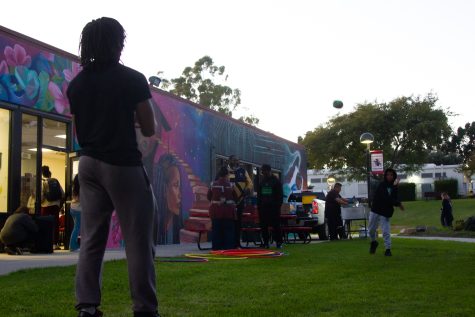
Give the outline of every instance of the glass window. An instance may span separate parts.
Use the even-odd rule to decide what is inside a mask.
[[[421,176],[421,178],[432,178],[433,176],[433,174],[431,173],[422,173]]]
[[[54,147],[60,149],[66,149],[67,127],[66,123],[48,119],[43,119],[43,146]]]
[[[26,206],[30,209],[30,213],[35,213],[36,189],[36,172],[37,150],[38,145],[37,142],[37,132],[38,118],[35,116],[24,114],[22,116],[22,128],[21,173],[21,180],[20,203],[21,206]]]
[[[63,189],[66,189],[66,167],[67,163],[66,148],[67,125],[66,123],[44,118],[42,127],[43,131],[42,166],[48,166],[51,173],[51,176],[59,181]]]
[[[8,182],[9,160],[10,136],[10,110],[0,109],[0,212],[6,212],[8,207],[7,208],[8,194]]]

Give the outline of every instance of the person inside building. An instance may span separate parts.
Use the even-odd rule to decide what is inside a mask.
[[[400,201],[398,195],[398,188],[397,186],[399,182],[396,171],[393,169],[389,168],[384,171],[384,178],[382,182],[380,182],[373,197],[373,201],[371,205],[371,210],[369,216],[369,234],[371,239],[370,248],[370,254],[374,254],[378,246],[376,231],[380,221],[382,230],[385,247],[386,249],[384,255],[387,256],[392,256],[391,247],[390,220],[394,212],[394,206],[398,206],[402,210],[404,210],[404,206]]]
[[[80,226],[81,222],[81,216],[80,193],[80,188],[78,174],[76,174],[73,180],[72,193],[72,198],[70,208],[70,214],[74,222],[73,229],[71,233],[69,245],[69,251],[77,251],[79,248]]]
[[[61,207],[63,203],[64,195],[64,191],[60,183],[56,178],[52,178],[52,174],[48,166],[44,165],[46,166],[42,166],[42,173],[43,179],[42,186],[41,209],[41,215],[46,216],[50,215],[53,216],[55,222],[54,226],[54,230],[53,241],[55,250],[60,250],[59,242],[60,223],[59,218]]]
[[[442,202],[441,215],[441,223],[443,227],[452,227],[453,218],[452,209],[452,203],[450,197],[447,192],[443,192],[441,195]]]
[[[87,23],[81,32],[80,49],[81,72],[70,82],[67,94],[74,120],[81,154],[79,166],[79,173],[81,212],[81,245],[76,273],[76,308],[79,312],[78,317],[99,317],[103,315],[100,309],[103,260],[106,247],[112,214],[115,209],[119,219],[121,231],[124,237],[131,297],[134,317],[158,317],[158,302],[156,294],[156,279],[154,263],[155,249],[153,234],[154,204],[150,182],[142,163],[142,155],[138,148],[135,128],[136,124],[144,136],[149,137],[155,135],[155,119],[149,86],[144,75],[119,63],[124,46],[125,30],[117,20],[105,16]]]
[[[237,212],[235,224],[236,225],[235,234],[235,247],[240,247],[240,235],[242,218],[242,214],[244,209],[245,203],[245,198],[249,196],[253,193],[253,183],[246,170],[242,166],[241,168],[239,160],[234,154],[229,157],[228,171],[229,169],[229,177],[230,181],[233,185],[234,190],[236,193],[236,212]]]
[[[269,230],[272,226],[272,237],[276,244],[276,247],[280,249],[282,246],[282,238],[280,214],[281,206],[283,202],[283,189],[282,184],[278,178],[272,173],[270,164],[263,164],[261,168],[262,178],[259,183],[257,194],[257,203],[259,214],[259,219],[263,241],[263,247],[269,248]]]
[[[226,167],[222,167],[218,172],[216,180],[212,182],[207,194],[207,197],[210,202],[209,213],[212,223],[212,250],[222,250],[233,249],[235,246],[235,233],[236,207],[236,193],[233,189],[233,187],[229,180],[229,172]]]
[[[342,187],[342,183],[335,183],[332,189],[328,193],[325,200],[325,216],[328,220],[329,236],[330,240],[346,239],[345,229],[344,228],[341,213],[341,205],[348,205],[349,201],[344,198],[342,198],[340,194]]]
[[[4,244],[6,252],[10,255],[21,255],[23,252],[23,248],[27,248],[33,250],[36,238],[36,234],[38,231],[38,227],[29,214],[29,209],[25,206],[21,206],[11,215],[7,219],[0,233],[0,241]]]

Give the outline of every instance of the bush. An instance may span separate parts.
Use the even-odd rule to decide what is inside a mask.
[[[415,183],[400,183],[398,186],[398,191],[399,199],[402,201],[415,201],[416,199],[416,187]]]
[[[449,179],[445,180],[438,180],[434,181],[434,184],[435,192],[439,193],[446,192],[447,192],[450,197],[453,198],[457,198],[458,196],[458,181],[455,179]]]

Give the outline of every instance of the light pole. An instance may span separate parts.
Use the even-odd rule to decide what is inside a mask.
[[[366,160],[367,174],[367,188],[368,202],[368,206],[371,207],[370,197],[370,179],[371,171],[370,150],[370,144],[374,142],[374,137],[371,133],[367,132],[364,133],[360,135],[360,143],[366,144],[367,148],[367,156]]]

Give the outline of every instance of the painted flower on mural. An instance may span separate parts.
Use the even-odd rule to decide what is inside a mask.
[[[21,45],[15,44],[13,48],[10,46],[6,46],[4,50],[4,54],[6,59],[7,64],[10,66],[23,66],[30,67],[31,65],[31,58],[27,53],[25,49]]]
[[[16,66],[15,69],[15,78],[17,82],[19,87],[26,95],[29,100],[33,100],[37,95],[39,90],[40,82],[39,84],[38,74],[34,71],[22,66]]]
[[[13,43],[11,40],[0,37],[0,99],[9,102],[45,111],[68,115],[69,113],[69,104],[66,94],[67,84],[80,72],[81,68],[78,63],[73,62],[69,59],[51,52],[38,49],[32,46]]]
[[[63,72],[65,78],[68,83],[72,81],[72,79],[76,77],[76,76],[81,70],[81,66],[77,63],[72,63],[72,69],[65,69]]]
[[[0,75],[4,74],[8,74],[8,66],[5,60],[2,60],[0,63]]]
[[[66,83],[62,83],[62,89],[59,88],[55,83],[51,82],[49,82],[48,86],[48,90],[54,99],[54,105],[56,112],[62,114],[66,108],[69,108],[69,101],[68,101],[66,93],[67,87]]]

